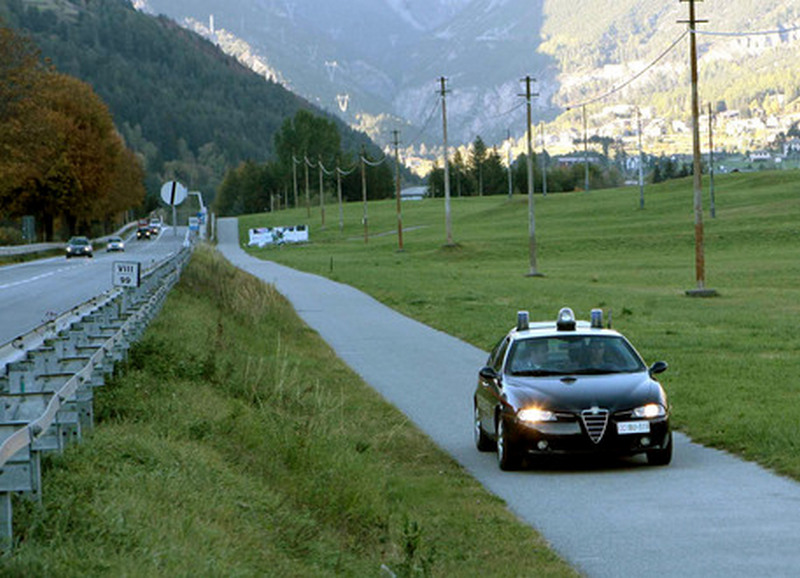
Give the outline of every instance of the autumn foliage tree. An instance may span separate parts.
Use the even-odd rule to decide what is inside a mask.
[[[12,56],[0,66],[0,195],[0,213],[9,217],[33,215],[41,225],[46,240],[53,239],[55,221],[60,222],[68,235],[77,232],[91,233],[92,224],[99,223],[105,227],[127,209],[138,206],[144,198],[143,171],[137,159],[125,147],[115,128],[108,108],[87,83],[41,66],[34,47],[7,29],[0,28],[0,54]]]

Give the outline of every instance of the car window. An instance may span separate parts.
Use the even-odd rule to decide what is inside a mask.
[[[509,341],[509,337],[503,337],[493,349],[488,360],[487,364],[499,372],[501,370],[504,357],[508,347]]]
[[[520,340],[516,342],[509,353],[506,367],[508,372],[517,375],[544,375],[621,373],[642,371],[646,368],[640,357],[625,339],[617,336],[600,335],[596,336],[574,335],[566,335]]]

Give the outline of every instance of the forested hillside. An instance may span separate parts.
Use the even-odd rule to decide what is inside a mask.
[[[41,65],[35,47],[6,27],[0,26],[0,243],[19,240],[14,227],[6,229],[7,220],[28,216],[33,218],[39,235],[46,240],[53,240],[58,227],[58,235],[106,233],[121,220],[128,210],[141,206],[145,194],[140,161],[124,144],[115,127],[107,107],[87,83]]]
[[[0,0],[0,16],[9,26],[28,33],[46,59],[50,59],[58,71],[85,80],[109,106],[116,126],[126,141],[143,159],[147,177],[148,199],[155,205],[160,183],[175,177],[211,198],[227,170],[246,160],[264,161],[273,155],[273,136],[285,119],[304,108],[323,115],[306,101],[245,68],[200,37],[179,27],[165,17],[155,18],[135,11],[127,0],[49,0],[45,2],[29,0]],[[375,150],[365,135],[353,131],[334,118],[342,135],[342,147],[347,150],[359,150],[363,143]]]
[[[669,46],[687,29],[688,7],[687,2],[652,0],[573,0],[569,2],[550,0],[545,5],[542,51],[553,56],[558,63],[560,86],[556,101],[562,107],[602,95],[631,78],[651,63],[658,62],[651,72],[625,90],[625,97],[652,105],[660,116],[686,119],[689,113],[686,104],[688,73],[688,41],[679,42],[671,51]],[[697,40],[702,98],[713,103],[718,111],[735,110],[744,116],[775,112],[775,101],[780,99],[780,107],[785,108],[800,97],[800,71],[796,66],[800,16],[800,3],[775,0],[724,2],[720,0],[697,2],[698,33]],[[615,99],[608,99],[605,104],[614,104]]]

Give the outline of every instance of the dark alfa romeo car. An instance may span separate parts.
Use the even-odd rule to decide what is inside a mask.
[[[77,236],[69,239],[65,249],[66,259],[77,256],[82,256],[93,257],[93,247],[89,239],[83,236]]]
[[[562,308],[556,321],[529,323],[527,312],[519,312],[517,325],[494,348],[485,367],[480,370],[474,397],[474,437],[477,448],[482,451],[496,450],[500,469],[507,470],[517,469],[524,460],[551,454],[606,454],[622,456],[645,454],[650,465],[668,465],[672,457],[672,436],[669,423],[669,407],[665,391],[654,376],[666,370],[668,365],[662,360],[647,367],[639,354],[623,335],[609,328],[603,328],[602,310],[592,310],[591,322],[576,321],[572,309]]]

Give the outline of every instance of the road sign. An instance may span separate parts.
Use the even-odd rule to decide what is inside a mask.
[[[180,204],[187,198],[188,191],[184,185],[177,181],[168,181],[162,185],[161,192],[161,199],[168,205],[176,206]]]
[[[140,271],[141,263],[134,261],[115,261],[113,264],[113,285],[124,287],[138,287],[140,283]]]

